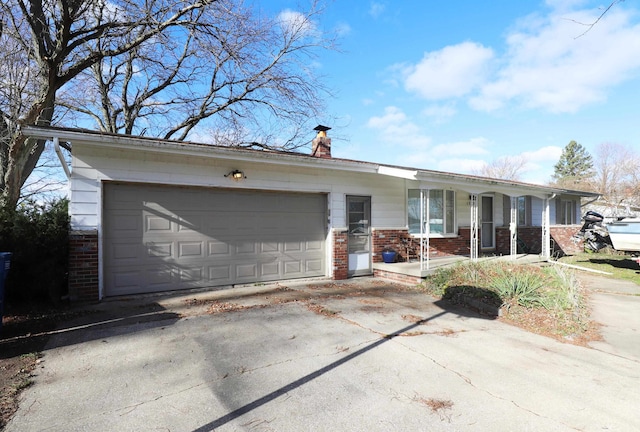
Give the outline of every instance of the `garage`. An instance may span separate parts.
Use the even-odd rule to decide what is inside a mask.
[[[324,276],[326,271],[326,194],[276,192],[215,188],[180,187],[144,184],[105,183],[103,191],[103,221],[104,296],[109,296],[273,281],[283,279]]]

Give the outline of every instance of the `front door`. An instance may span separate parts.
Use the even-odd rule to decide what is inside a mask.
[[[494,214],[493,196],[481,196],[481,249],[495,249]]]
[[[347,196],[348,245],[349,265],[349,276],[368,275],[372,273],[371,254],[371,231],[370,227],[371,211],[371,198],[363,196]]]

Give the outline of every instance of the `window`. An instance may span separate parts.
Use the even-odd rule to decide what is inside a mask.
[[[531,198],[527,196],[521,196],[517,198],[517,226],[527,226],[531,225]]]
[[[429,218],[429,230],[431,234],[455,234],[455,192],[448,190],[434,189],[432,190],[424,190],[425,202],[424,218]],[[410,189],[408,192],[408,225],[410,234],[420,234],[420,219],[421,215],[420,206],[420,189]],[[428,205],[428,215],[426,210]]]
[[[562,200],[559,202],[558,217],[558,224],[571,225],[576,223],[576,201],[568,201]]]

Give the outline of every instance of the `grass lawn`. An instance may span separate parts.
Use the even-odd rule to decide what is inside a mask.
[[[610,273],[613,278],[628,280],[640,285],[640,265],[634,261],[632,261],[630,256],[609,252],[602,252],[598,253],[584,253],[560,258],[559,262],[567,264],[574,265],[604,272]]]

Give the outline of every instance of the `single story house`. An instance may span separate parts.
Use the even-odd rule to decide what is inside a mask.
[[[428,271],[429,262],[439,257],[458,255],[476,259],[484,254],[511,255],[525,252],[549,257],[554,249],[566,253],[578,247],[568,239],[579,229],[581,199],[594,194],[518,182],[336,158],[331,157],[331,140],[322,126],[313,142],[311,154],[245,149],[61,128],[25,126],[22,131],[33,138],[72,143],[72,162],[69,174],[71,219],[69,288],[72,299],[98,300],[104,297],[205,287],[223,287],[295,278],[324,277],[343,279],[360,275],[396,276],[392,266],[377,269],[383,249],[392,248],[398,252],[398,261],[415,261],[421,270],[416,281]]]

